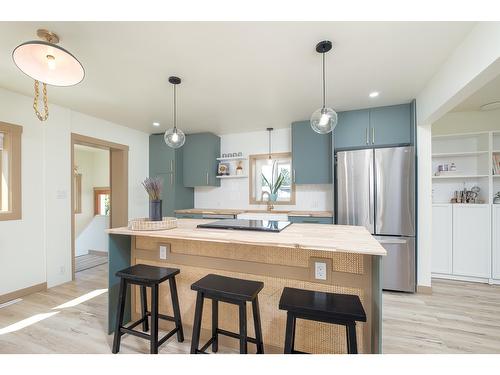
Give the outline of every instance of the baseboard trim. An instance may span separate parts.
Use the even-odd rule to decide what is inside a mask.
[[[417,285],[417,293],[420,294],[432,294],[432,288],[431,286],[427,286]]]
[[[47,283],[45,282],[43,283],[38,284],[25,288],[21,289],[2,295],[0,295],[0,304],[28,295],[34,293],[46,290],[47,288]]]
[[[484,283],[488,284],[490,279],[486,278],[479,277],[463,276],[454,275],[442,274],[432,273],[432,278],[451,280],[457,281],[470,282]]]
[[[104,251],[94,250],[89,250],[89,254],[101,256],[106,256],[106,257],[108,256],[108,252]]]

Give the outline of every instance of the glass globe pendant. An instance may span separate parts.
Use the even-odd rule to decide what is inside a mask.
[[[326,134],[334,130],[337,124],[338,120],[338,116],[336,112],[332,109],[326,107],[326,95],[325,72],[325,56],[326,52],[330,51],[332,47],[332,43],[329,41],[323,41],[318,43],[316,47],[316,51],[322,54],[322,63],[323,71],[322,69],[323,95],[323,106],[319,109],[314,112],[311,116],[310,121],[311,126],[314,131],[320,134]]]
[[[178,129],[176,125],[176,85],[181,84],[181,79],[174,76],[169,77],[169,81],[173,86],[174,90],[174,94],[173,96],[174,100],[173,107],[173,114],[174,124],[173,128],[166,131],[164,135],[164,140],[166,144],[170,147],[175,149],[183,146],[185,142],[185,135],[182,130]]]

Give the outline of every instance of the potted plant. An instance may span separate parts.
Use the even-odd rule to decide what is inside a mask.
[[[142,183],[149,197],[149,219],[152,221],[162,221],[162,204],[161,195],[163,186],[163,182],[160,177],[156,176],[157,177],[149,177],[145,179]]]
[[[279,174],[277,177],[275,182],[274,180],[275,172],[276,165],[277,167],[277,161],[273,162],[271,178],[271,182],[267,179],[263,173],[262,172],[262,177],[264,184],[268,186],[270,195],[270,200],[272,201],[276,201],[278,197],[278,193],[280,189],[285,181],[286,177],[283,169]]]

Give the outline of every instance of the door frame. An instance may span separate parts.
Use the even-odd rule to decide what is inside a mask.
[[[116,143],[75,133],[71,133],[71,233],[71,264],[72,280],[75,280],[75,243],[76,239],[75,232],[75,213],[74,180],[73,176],[74,170],[74,159],[75,145],[82,145],[106,150],[110,152],[109,174],[110,188],[111,192],[110,197],[111,204],[110,223],[111,228],[126,226],[128,221],[128,156],[129,146]]]

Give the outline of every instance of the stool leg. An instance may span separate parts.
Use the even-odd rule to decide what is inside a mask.
[[[296,323],[296,319],[295,315],[290,312],[287,312],[287,316],[286,331],[285,339],[284,354],[292,354],[294,350],[295,331]]]
[[[145,286],[141,286],[141,307],[142,317],[146,319],[144,321],[142,324],[142,328],[145,333],[149,330],[149,327],[147,315],[147,299],[146,288]]]
[[[178,342],[184,342],[184,337],[180,310],[175,277],[172,277],[169,281],[170,290],[171,294],[173,310],[174,314],[175,322],[177,330],[177,336]]]
[[[199,343],[202,317],[203,305],[204,297],[202,292],[198,292],[196,301],[195,314],[193,325],[191,348],[190,353],[195,355],[198,349]]]
[[[357,347],[356,328],[356,324],[357,323],[353,322],[347,325],[346,324],[347,336],[347,342],[348,354],[358,354]]]
[[[253,315],[254,321],[255,334],[257,343],[257,354],[264,354],[263,340],[262,335],[261,321],[260,316],[260,312],[258,300],[258,297],[255,297],[255,298],[252,302]]]
[[[150,354],[158,354],[158,284],[151,286],[152,293],[151,294],[151,322],[150,343]]]
[[[122,334],[121,333],[121,329],[123,318],[125,306],[126,299],[127,285],[126,280],[122,278],[120,281],[119,293],[117,313],[115,326],[114,339],[113,344],[112,353],[118,353],[120,348],[120,343]]]
[[[246,302],[244,302],[239,305],[239,319],[240,333],[239,331],[240,337],[240,354],[247,354],[247,319],[246,306]]]
[[[218,301],[213,299],[212,300],[212,336],[214,339],[212,343],[212,352],[215,353],[218,351],[218,332],[217,334],[218,326]]]

